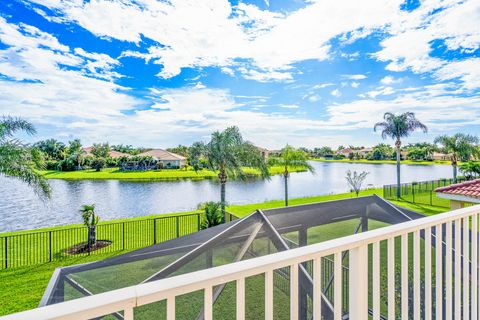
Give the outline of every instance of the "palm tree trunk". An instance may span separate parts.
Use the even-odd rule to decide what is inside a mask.
[[[88,241],[87,245],[88,251],[89,253],[94,246],[95,246],[96,242],[96,226],[94,225],[88,227]]]
[[[226,212],[225,208],[226,198],[226,187],[227,177],[224,169],[222,168],[221,167],[219,175],[220,183],[220,195],[221,203],[222,221],[223,219],[222,223],[225,223],[226,221]]]
[[[454,183],[457,183],[457,162],[455,161],[452,162],[453,172],[453,179]]]
[[[284,177],[285,193],[285,206],[288,207],[288,179],[289,173],[287,167],[285,170]]]
[[[399,140],[397,140],[395,144],[396,148],[396,153],[397,179],[397,198],[399,199],[401,196],[401,180],[400,176],[401,172],[400,164],[401,156],[401,141]]]

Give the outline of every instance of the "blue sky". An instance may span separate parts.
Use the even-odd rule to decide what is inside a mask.
[[[383,113],[412,111],[431,128],[429,134],[414,134],[407,142],[431,140],[438,134],[461,132],[480,134],[480,2],[474,0],[454,1],[396,1],[374,0],[265,1],[183,0],[2,0],[0,6],[0,113],[24,117],[36,125],[39,133],[32,141],[52,137],[65,141],[79,136],[84,144],[104,141],[154,147],[167,147],[207,139],[211,132],[232,125],[239,126],[245,137],[256,144],[270,148],[278,148],[288,143],[298,146],[374,145],[382,140],[372,129],[374,123],[381,120]]]

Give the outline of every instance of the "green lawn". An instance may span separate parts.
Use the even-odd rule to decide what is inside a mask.
[[[118,251],[114,253],[102,254],[71,258],[67,260],[52,262],[34,266],[9,269],[0,271],[0,302],[0,315],[3,315],[28,309],[35,308],[40,300],[48,282],[53,272],[56,267],[64,266],[102,259],[118,254],[124,253],[126,251]],[[323,226],[321,231],[317,237],[312,234],[310,240],[315,242],[335,238],[353,233],[354,223],[346,221],[344,226],[336,225],[336,227],[328,226]],[[240,216],[245,216],[258,208],[265,209],[280,207],[284,204],[282,200],[276,200],[255,204],[229,206],[228,210],[233,213]],[[253,281],[252,288],[247,290],[247,299],[254,302],[248,303],[259,307],[249,311],[253,319],[258,312],[260,312],[261,300],[255,298],[257,293],[259,297],[263,297],[263,287],[261,280],[257,279],[257,281]],[[354,197],[354,193],[345,193],[341,194],[328,195],[305,198],[291,199],[291,205],[296,205],[324,201],[342,199]],[[395,202],[401,205],[429,215],[447,211],[447,208],[443,208],[425,205],[417,205],[404,202]],[[281,306],[280,310],[288,310],[288,302],[276,290],[276,298]],[[381,195],[382,189],[374,189],[370,190],[362,191],[361,195],[370,195],[375,193]],[[234,292],[234,286],[228,285],[225,292]],[[229,311],[222,310],[222,312],[234,312],[230,303]],[[122,221],[129,221],[132,219],[123,219]],[[150,233],[145,237],[150,239]]]
[[[121,171],[117,168],[106,168],[98,172],[94,170],[67,171],[41,171],[42,174],[48,179],[84,180],[82,179],[103,180],[109,179],[122,180],[165,180],[188,179],[207,179],[217,177],[218,173],[208,170],[201,170],[197,172],[190,168],[186,169],[168,169],[160,170],[138,171]],[[273,175],[283,173],[284,169],[279,166],[274,166],[269,168],[270,173]],[[259,176],[260,172],[256,169],[250,168],[243,169],[248,176]],[[305,168],[300,167],[290,169],[291,172],[296,172],[305,171]]]
[[[378,164],[396,164],[396,160],[369,160],[365,159],[353,160],[348,159],[330,160],[325,159],[321,158],[311,158],[310,160],[314,161],[323,162],[334,162],[355,163]],[[418,165],[449,165],[452,163],[449,161],[436,160],[434,161],[427,161],[407,160],[403,160],[402,159],[401,164]]]

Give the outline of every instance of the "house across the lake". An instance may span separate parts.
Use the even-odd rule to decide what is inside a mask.
[[[161,149],[151,149],[151,150],[138,154],[138,156],[149,156],[153,158],[153,159],[157,161],[157,166],[161,168],[180,168],[186,166],[186,158],[180,155]]]
[[[130,154],[119,152],[114,150],[110,150],[109,153],[109,157],[116,159],[122,157],[127,157],[131,156]],[[93,147],[86,147],[84,148],[81,149],[85,152],[86,157],[87,156],[93,156],[92,151]]]

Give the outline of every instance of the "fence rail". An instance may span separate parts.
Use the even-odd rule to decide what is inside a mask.
[[[450,205],[449,200],[437,197],[434,189],[450,185],[454,183],[454,179],[440,179],[438,180],[434,180],[417,182],[405,183],[401,184],[400,189],[400,196],[402,200],[413,203],[444,207],[449,207]],[[396,183],[391,185],[384,185],[383,190],[384,198],[388,200],[393,200],[397,199],[397,187]],[[459,183],[466,181],[464,177],[459,177],[456,182]]]
[[[225,265],[73,300],[7,316],[2,320],[31,319],[90,319],[121,311],[124,320],[133,320],[138,307],[160,301],[166,301],[166,320],[174,320],[177,316],[177,297],[190,293],[200,291],[203,297],[203,319],[213,320],[214,301],[212,294],[215,286],[231,282],[236,282],[236,297],[232,302],[236,309],[236,319],[245,319],[246,304],[245,285],[247,278],[259,275],[265,276],[264,299],[265,319],[273,319],[276,306],[273,289],[273,275],[275,270],[286,268],[290,272],[289,297],[290,319],[299,319],[299,265],[313,260],[312,275],[312,307],[313,319],[322,319],[330,309],[332,319],[342,320],[345,309],[342,293],[345,289],[342,279],[342,254],[348,251],[348,315],[350,320],[367,320],[371,312],[372,319],[381,319],[385,314],[390,319],[478,319],[479,303],[478,281],[479,251],[479,225],[480,205],[423,218],[349,236]],[[322,258],[333,255],[333,299],[331,309],[323,305]]]
[[[84,255],[95,255],[120,251],[137,249],[183,236],[201,230],[202,213],[181,215],[103,224],[97,225],[97,239],[106,241],[106,246],[94,251],[77,254],[69,253],[69,248],[87,242],[88,227],[76,227],[24,233],[14,235],[0,236],[0,269],[21,267],[63,260]],[[238,218],[229,212],[226,220],[231,221]]]

